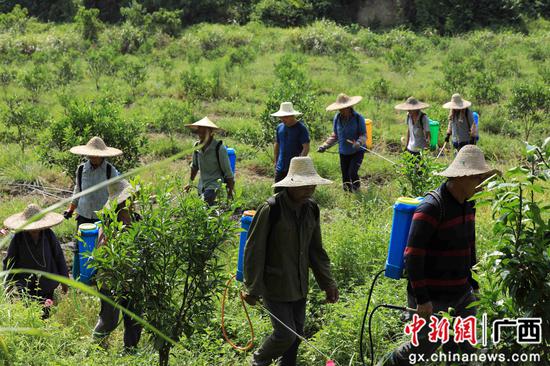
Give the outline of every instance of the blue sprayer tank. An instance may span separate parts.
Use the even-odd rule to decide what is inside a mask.
[[[90,223],[88,224],[83,224],[79,226],[79,231],[80,237],[78,241],[79,251],[79,256],[80,275],[78,280],[86,284],[90,284],[92,276],[95,272],[95,269],[89,266],[91,259],[91,253],[94,249],[97,242],[99,231],[97,224]]]
[[[413,215],[415,210],[421,202],[418,198],[401,197],[398,198],[393,207],[394,209],[393,214],[392,229],[391,233],[387,259],[385,269],[385,275],[386,277],[399,280],[402,277],[404,265],[404,251],[406,246]]]
[[[236,152],[234,148],[226,148],[229,158],[231,170],[232,170],[233,174],[235,174],[236,158]]]
[[[479,116],[477,112],[473,112],[474,122],[476,126],[476,138],[475,136],[476,141],[479,140]]]
[[[254,216],[256,212],[254,210],[244,211],[241,221],[241,228],[244,230],[240,234],[240,241],[238,257],[237,273],[236,276],[237,281],[243,282],[244,278],[243,268],[244,266],[244,254],[245,246],[247,239],[248,235],[248,231],[252,222]]]

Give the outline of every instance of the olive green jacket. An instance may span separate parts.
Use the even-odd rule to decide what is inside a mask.
[[[274,301],[289,302],[306,298],[308,291],[309,268],[313,269],[314,277],[322,290],[337,286],[331,275],[329,258],[322,246],[320,223],[316,213],[318,209],[314,201],[310,200],[299,208],[288,196],[285,189],[279,195],[280,215],[278,219],[271,224],[269,216],[271,208],[267,202],[259,207],[251,225],[245,249],[244,266],[244,279],[247,290],[250,295],[261,297]]]

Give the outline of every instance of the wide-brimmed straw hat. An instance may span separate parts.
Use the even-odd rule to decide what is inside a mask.
[[[280,104],[280,109],[276,112],[271,114],[271,116],[276,117],[297,116],[302,115],[302,113],[298,111],[294,110],[293,104],[290,102],[284,102]]]
[[[311,186],[331,184],[333,182],[320,176],[319,176],[310,157],[293,157],[291,160],[287,176],[282,180],[272,185],[273,188],[278,187],[294,187]]]
[[[398,110],[403,110],[407,111],[418,110],[423,109],[429,107],[429,104],[418,101],[417,99],[411,96],[406,101],[406,102],[396,105],[394,108]]]
[[[31,219],[43,210],[35,204],[29,204],[23,212],[15,214],[9,217],[4,221],[4,225],[10,229],[15,230],[22,230],[24,231],[44,229],[52,227],[61,223],[64,219],[63,215],[51,212],[44,215],[39,219],[34,221],[23,227],[22,226]]]
[[[351,97],[343,93],[339,94],[335,102],[326,107],[326,111],[334,111],[344,109],[355,105],[359,103],[363,98],[362,96],[353,96]]]
[[[124,153],[120,150],[112,147],[108,147],[105,143],[100,137],[95,136],[90,139],[86,145],[81,145],[70,148],[70,152],[74,154],[86,156],[101,157],[112,157],[121,155]]]
[[[107,203],[106,202],[105,207],[109,208],[116,202],[117,205],[123,203],[135,193],[139,190],[139,187],[133,187],[126,179],[121,179],[110,184],[107,189],[109,195]]]
[[[475,145],[465,145],[459,152],[451,164],[444,171],[434,174],[450,178],[453,177],[461,177],[479,175],[490,176],[494,174],[500,174],[500,170],[493,169],[486,163],[483,152]]]
[[[220,128],[215,124],[207,117],[205,117],[200,120],[192,124],[188,124],[184,126],[192,129],[196,129],[199,127],[204,127],[209,128],[215,130],[220,130]]]
[[[452,95],[451,101],[444,104],[442,108],[449,109],[464,109],[469,107],[473,104],[471,102],[466,100],[462,98],[460,94],[457,93]]]

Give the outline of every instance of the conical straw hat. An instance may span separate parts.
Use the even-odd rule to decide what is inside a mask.
[[[353,96],[351,97],[343,93],[339,94],[335,102],[326,107],[326,111],[334,111],[344,109],[350,107],[359,103],[363,98],[362,96]]]
[[[452,95],[451,101],[444,104],[442,108],[449,109],[463,109],[467,108],[472,105],[472,103],[462,98],[461,95],[456,93]]]
[[[126,179],[122,179],[112,183],[107,187],[109,196],[105,207],[110,208],[115,201],[117,205],[125,202],[129,198],[136,192],[139,190],[139,186],[134,188]]]
[[[417,99],[411,96],[407,99],[405,103],[397,104],[394,108],[398,110],[403,110],[407,111],[424,109],[425,108],[429,107],[429,104],[418,101]]]
[[[4,221],[4,225],[10,229],[15,230],[21,230],[25,231],[49,228],[59,224],[65,219],[61,214],[51,212],[44,215],[39,219],[34,221],[23,227],[22,226],[43,210],[35,204],[30,204],[23,212],[15,214],[9,217]]]
[[[301,115],[302,113],[298,111],[294,110],[293,105],[291,102],[285,102],[281,103],[279,111],[276,112],[271,114],[271,116],[275,117],[296,116]]]
[[[461,177],[479,175],[485,175],[489,176],[495,174],[500,174],[499,170],[490,168],[486,162],[482,151],[476,145],[466,145],[460,150],[455,158],[448,168],[441,172],[434,174],[446,177]]]
[[[190,124],[184,125],[189,128],[195,129],[199,127],[203,127],[210,128],[216,130],[220,130],[220,128],[215,124],[207,117],[204,117],[204,118],[192,124]]]
[[[272,185],[272,187],[296,187],[318,185],[325,185],[330,184],[333,182],[320,176],[319,176],[315,169],[312,159],[309,157],[295,157],[291,159],[289,170],[287,176],[282,180]]]
[[[74,154],[86,156],[101,157],[112,157],[121,155],[124,153],[120,150],[112,147],[108,147],[103,140],[99,137],[95,136],[96,137],[91,138],[86,145],[82,145],[76,146],[70,149],[70,152]]]

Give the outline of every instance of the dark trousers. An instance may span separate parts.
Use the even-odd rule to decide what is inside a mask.
[[[93,334],[94,338],[103,341],[116,329],[119,323],[120,311],[101,299],[101,308],[98,321],[94,329]],[[141,334],[142,328],[140,324],[136,322],[129,316],[123,313],[124,331],[124,347],[127,349],[131,349],[137,347]],[[135,313],[130,303],[125,299],[118,303],[122,306]],[[103,288],[100,292],[106,296],[111,296],[111,293]]]
[[[268,366],[275,360],[280,359],[278,365],[281,366],[295,366],[300,339],[286,328],[277,320],[270,316],[272,325],[274,330],[272,334],[266,338],[261,346],[253,355],[251,366]],[[306,299],[290,302],[277,302],[264,299],[264,303],[266,308],[275,316],[298,334],[303,336],[303,332],[305,317]]]
[[[434,343],[430,342],[428,336],[430,329],[427,323],[418,334],[418,346],[413,346],[410,341],[403,344],[379,362],[377,366],[407,366],[412,364],[409,360],[410,355],[414,354],[417,360],[419,355],[423,356],[424,360],[429,360],[429,357],[441,346],[440,342]],[[455,316],[459,316],[463,318],[476,315],[476,307],[466,308],[470,303],[476,301],[474,294],[470,292],[458,299],[453,301],[432,301],[434,314],[440,311],[448,311],[449,306],[455,308]],[[476,350],[470,343],[466,342],[458,344],[452,341],[454,336],[450,335],[449,341],[443,345],[443,352],[446,353],[450,352],[454,354],[460,351],[464,353],[472,353]],[[417,305],[413,296],[409,292],[408,299],[408,306],[415,309]]]
[[[73,251],[74,254],[73,257],[72,275],[73,279],[78,279],[80,276],[80,266],[79,268],[80,261],[78,247],[79,249],[78,242],[75,242],[75,247]],[[77,232],[80,225],[86,223],[94,223],[100,220],[98,219],[92,219],[77,215],[76,219],[77,223]]]
[[[209,206],[213,206],[215,203],[217,195],[217,191],[213,189],[206,189],[202,191],[201,197],[208,205]]]
[[[360,187],[360,180],[358,174],[358,172],[362,163],[364,155],[364,151],[360,151],[350,155],[346,155],[340,154],[340,165],[342,174],[343,190],[352,192],[357,191]]]
[[[474,141],[470,140],[472,141],[455,142],[453,142],[453,145],[457,152],[463,147],[470,144],[475,144]]]
[[[288,172],[289,171],[280,171],[282,172],[276,171],[275,174],[274,182],[276,183],[282,180],[287,176]],[[277,187],[275,188],[274,189],[274,193],[277,193],[283,190],[283,188],[281,187]]]

